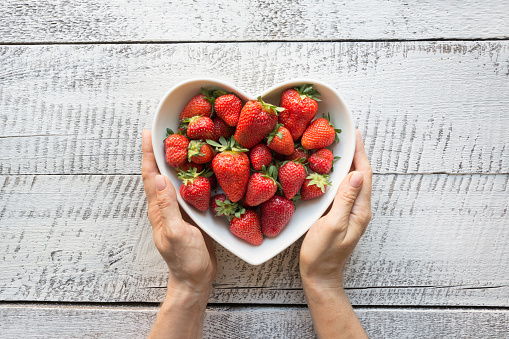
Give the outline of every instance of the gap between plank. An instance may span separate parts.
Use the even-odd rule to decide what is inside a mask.
[[[412,39],[325,39],[321,40],[313,39],[289,40],[290,39],[267,40],[260,39],[260,40],[202,40],[197,41],[189,40],[174,41],[154,40],[141,40],[103,41],[85,41],[67,42],[51,41],[29,42],[0,42],[0,46],[48,45],[104,45],[109,44],[113,45],[136,44],[199,44],[208,43],[212,44],[217,43],[228,44],[251,43],[314,43],[318,42],[337,43],[359,42],[361,43],[384,42],[460,42],[483,41],[505,41],[509,40],[509,36],[502,37],[482,38],[473,38],[469,39],[459,38],[434,38]]]
[[[130,307],[134,308],[151,307],[158,307],[162,303],[157,302],[64,302],[42,301],[0,301],[0,306],[37,306],[60,307],[98,307],[102,308],[107,307]],[[435,309],[440,310],[478,310],[482,311],[499,310],[509,310],[509,307],[499,306],[459,306],[421,305],[417,306],[413,305],[353,305],[353,309],[384,309],[431,310]],[[307,305],[297,304],[282,304],[278,303],[272,304],[265,303],[261,304],[247,303],[208,303],[207,308],[234,308],[241,309],[270,307],[287,308],[291,308],[308,309]]]

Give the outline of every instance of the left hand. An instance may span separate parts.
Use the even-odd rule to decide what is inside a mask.
[[[189,217],[185,215],[187,221],[183,219],[177,200],[176,191],[170,180],[164,176],[160,175],[155,159],[153,151],[150,131],[144,129],[142,144],[143,153],[142,176],[146,195],[148,202],[148,216],[152,225],[154,241],[156,247],[167,264],[169,269],[169,277],[168,289],[175,290],[179,292],[208,295],[217,270],[217,263],[212,240],[195,225],[191,223]]]

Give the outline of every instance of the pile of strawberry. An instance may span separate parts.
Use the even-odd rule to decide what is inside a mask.
[[[279,107],[264,102],[260,97],[255,101],[242,102],[235,94],[217,90],[205,90],[191,99],[181,112],[179,118],[181,123],[176,133],[168,129],[168,135],[164,142],[166,162],[178,171],[178,176],[183,182],[180,188],[180,193],[183,199],[201,211],[211,210],[214,215],[227,217],[230,222],[229,228],[233,234],[255,245],[261,245],[264,236],[274,237],[285,227],[295,210],[296,199],[309,200],[323,195],[330,180],[328,173],[332,170],[333,162],[337,159],[327,147],[338,140],[337,133],[341,133],[330,123],[330,115],[313,120],[317,113],[320,93],[308,83],[299,87],[287,89],[282,94]],[[224,192],[211,198],[211,189],[216,189],[218,182]],[[308,176],[306,165],[313,171]],[[255,210],[260,206],[260,217]]]

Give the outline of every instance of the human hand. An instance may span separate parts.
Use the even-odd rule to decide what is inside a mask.
[[[300,271],[304,288],[323,289],[343,289],[343,271],[347,261],[359,240],[364,233],[371,218],[371,204],[372,170],[364,149],[364,145],[359,131],[356,129],[356,144],[352,167],[353,171],[348,174],[340,185],[329,213],[318,220],[309,230],[302,244],[300,255]]]
[[[155,246],[169,267],[169,276],[168,290],[179,291],[177,294],[188,293],[203,295],[208,299],[208,295],[217,270],[217,264],[212,240],[197,227],[189,222],[184,220],[177,201],[176,191],[170,180],[160,174],[154,156],[150,131],[144,129],[142,143],[143,155],[142,176],[148,203],[148,216],[152,226]],[[186,220],[191,219],[185,214]]]

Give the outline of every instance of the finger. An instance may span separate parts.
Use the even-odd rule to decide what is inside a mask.
[[[163,226],[173,228],[182,226],[182,217],[180,213],[179,206],[177,200],[177,196],[176,191],[174,187],[169,179],[162,175],[155,175],[155,183],[157,199],[157,203],[159,208],[159,212]]]
[[[154,155],[153,150],[151,136],[151,131],[147,130],[143,130],[142,139],[142,149],[143,153],[142,170],[142,176],[144,187],[148,202],[150,204],[156,201],[157,197],[156,190],[154,183],[155,176],[159,174],[159,172]]]
[[[361,189],[364,176],[362,172],[354,171],[347,175],[340,185],[336,194],[331,210],[327,216],[327,218],[331,218],[334,224],[337,225],[348,226],[351,211],[354,204]]]
[[[364,171],[370,169],[371,169],[370,163],[365,151],[364,142],[363,142],[361,134],[359,130],[356,130],[356,140],[355,151],[353,161],[353,166],[356,171]]]
[[[352,209],[352,213],[355,217],[353,218],[356,222],[351,225],[355,228],[358,228],[358,233],[363,234],[371,218],[371,205],[372,183],[372,170],[366,154],[360,132],[357,129],[356,150],[354,160],[356,171],[362,171],[363,175],[364,175],[362,187]]]

